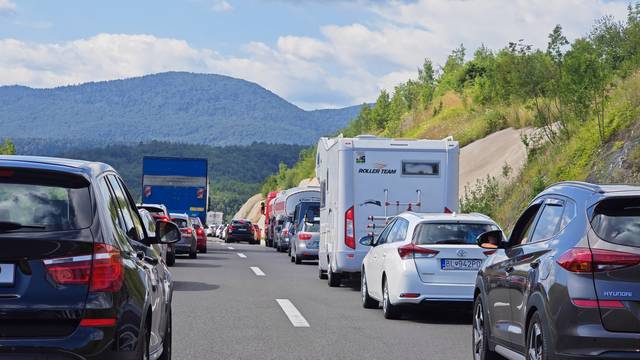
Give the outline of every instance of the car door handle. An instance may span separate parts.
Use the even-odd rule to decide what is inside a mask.
[[[534,269],[538,268],[540,264],[540,260],[536,260],[532,262],[531,261],[530,266],[533,270]]]
[[[505,268],[505,269],[507,273],[510,273],[514,271],[514,267],[510,265]]]

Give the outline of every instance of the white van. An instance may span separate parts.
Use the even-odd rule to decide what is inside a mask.
[[[292,220],[297,204],[308,202],[315,202],[316,203],[320,201],[320,188],[317,186],[307,186],[288,189],[279,193],[273,201],[271,209],[271,217],[273,221],[273,247],[287,250],[286,249],[287,244],[281,244],[277,228],[283,226],[286,221]]]
[[[398,140],[367,135],[361,135],[355,138],[345,138],[341,136],[334,138],[321,138],[317,148],[316,175],[320,182],[320,220],[319,277],[329,279],[329,286],[339,286],[342,277],[360,272],[362,262],[369,249],[366,245],[368,238],[379,233],[386,223],[387,219],[408,210],[425,213],[457,212],[458,206],[459,158],[459,144],[450,137],[442,140]]]

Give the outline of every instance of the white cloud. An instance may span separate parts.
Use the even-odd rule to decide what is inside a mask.
[[[212,4],[211,5],[211,10],[218,12],[224,12],[229,11],[233,9],[233,7],[228,1],[224,0],[214,0]]]
[[[588,32],[595,19],[608,13],[624,19],[626,4],[604,0],[569,0],[552,2],[544,0],[418,0],[413,2],[390,0],[369,3],[368,9],[375,18],[367,23],[322,26],[318,37],[287,35],[280,36],[273,44],[250,42],[241,47],[240,55],[226,56],[213,49],[195,47],[183,40],[158,37],[151,35],[102,34],[74,41],[54,43],[30,43],[13,39],[0,39],[0,84],[21,84],[39,87],[46,87],[135,76],[172,70],[219,73],[254,81],[304,108],[313,108],[330,104],[341,106],[373,101],[381,89],[393,90],[396,85],[416,76],[417,70],[426,56],[441,65],[452,49],[464,42],[469,54],[483,43],[493,49],[504,47],[508,42],[522,39],[538,47],[545,47],[548,34],[556,23],[562,24],[568,37],[575,38]]]
[[[16,4],[9,0],[0,0],[0,15],[9,14],[13,13],[17,10]]]

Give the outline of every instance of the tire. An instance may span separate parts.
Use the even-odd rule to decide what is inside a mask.
[[[167,325],[165,331],[165,335],[163,341],[163,351],[161,355],[158,360],[171,360],[172,356],[172,314],[171,309],[169,306],[167,317]]]
[[[364,269],[363,270],[361,274],[361,296],[362,304],[363,308],[370,309],[377,309],[379,306],[379,302],[369,296],[369,294]]]
[[[169,253],[171,254],[167,254],[167,257],[166,262],[167,266],[171,267],[175,265],[175,253]]]
[[[401,316],[401,312],[399,306],[391,304],[390,299],[388,286],[388,282],[385,277],[382,284],[383,290],[383,314],[386,319],[397,319]]]
[[[318,266],[318,276],[320,280],[326,280],[328,278],[326,273]]]
[[[197,249],[192,252],[190,252],[189,257],[191,259],[197,259]]]
[[[535,312],[531,318],[527,330],[526,352],[527,360],[548,360],[552,359],[553,349],[552,350],[551,340],[548,335],[547,327],[539,313]]]
[[[302,264],[302,258],[300,257],[296,254],[295,255],[295,264],[298,265]]]
[[[290,262],[293,263],[295,262],[294,256],[292,255],[290,255],[289,258],[290,258]]]
[[[201,251],[201,253],[202,253],[206,254],[208,250],[206,244]]]
[[[489,349],[489,332],[486,326],[486,319],[483,302],[479,295],[474,302],[473,312],[472,335],[472,352],[474,360],[498,360],[497,354]]]
[[[327,274],[328,283],[329,287],[339,287],[341,284],[340,274],[333,272],[331,265],[331,263],[329,263]]]

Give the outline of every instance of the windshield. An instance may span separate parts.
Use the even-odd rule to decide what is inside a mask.
[[[640,247],[640,198],[631,198],[629,199],[614,199],[602,201],[596,206],[591,224],[598,237],[606,241],[621,245],[633,246]]]
[[[497,226],[490,224],[464,223],[424,223],[417,226],[414,236],[415,244],[421,245],[436,244],[476,244],[476,238],[482,233],[493,230],[498,230]]]
[[[92,213],[89,187],[68,188],[62,184],[54,184],[49,181],[42,181],[42,185],[35,181],[21,181],[17,179],[2,179],[0,183],[0,231],[57,231],[81,229],[90,226]]]

